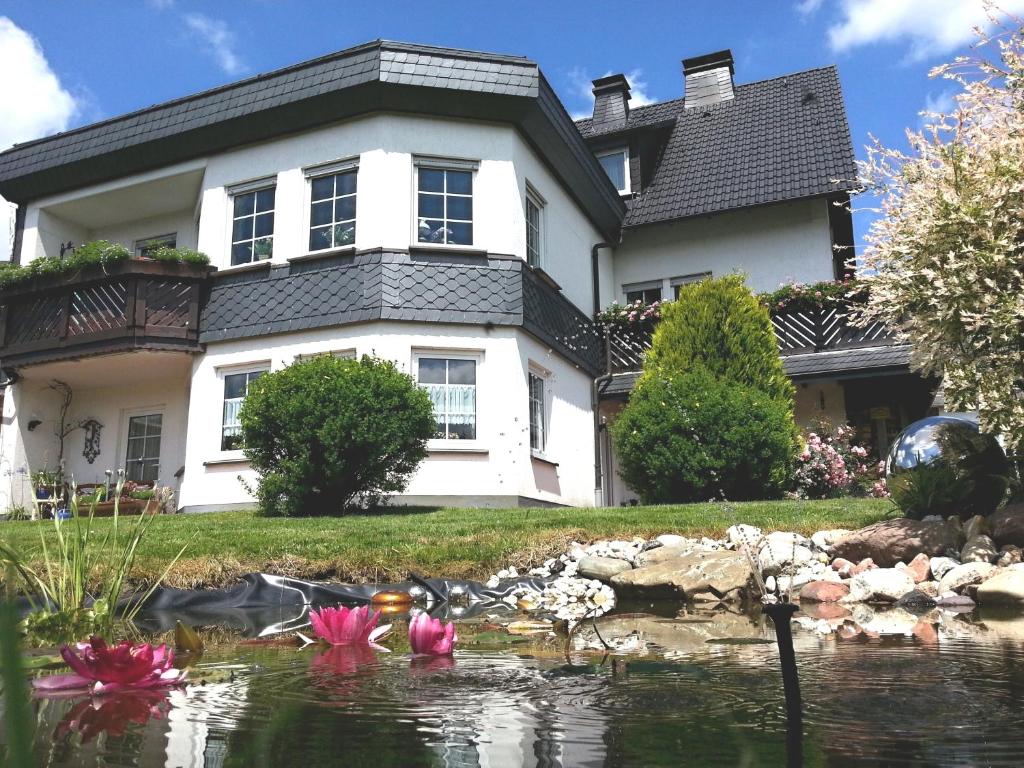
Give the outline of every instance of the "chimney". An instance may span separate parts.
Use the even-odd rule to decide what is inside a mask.
[[[628,102],[630,95],[630,86],[625,76],[621,74],[616,74],[597,79],[592,81],[594,98],[593,121],[594,126],[601,126],[625,123],[629,111]]]
[[[685,108],[715,104],[730,100],[734,97],[733,84],[734,63],[730,49],[682,60],[685,85]]]

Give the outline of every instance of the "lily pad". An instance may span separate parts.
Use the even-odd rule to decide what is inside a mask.
[[[510,634],[506,632],[492,631],[485,631],[466,639],[462,644],[467,645],[507,646],[529,642],[529,638]]]
[[[66,664],[60,655],[33,655],[23,657],[22,662],[23,668],[30,670],[51,668],[66,666]]]

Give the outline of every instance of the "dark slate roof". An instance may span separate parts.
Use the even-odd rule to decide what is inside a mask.
[[[608,399],[627,399],[634,388],[641,374],[639,371],[614,374],[611,378],[606,380],[600,385],[599,392],[600,397]]]
[[[377,41],[13,147],[0,155],[0,195],[17,203],[298,131],[305,130],[367,112],[382,110],[508,121],[522,129],[605,236],[615,236],[625,208],[534,61],[521,57],[383,41]]]
[[[856,166],[837,70],[831,66],[737,86],[734,99],[719,104],[685,109],[683,98],[631,109],[626,126],[598,133],[589,119],[576,121],[582,136],[595,142],[622,133],[674,120],[672,130],[652,180],[632,201],[624,225],[630,227],[855,189]]]
[[[908,370],[911,350],[909,345],[898,344],[884,346],[817,352],[783,356],[783,362],[786,373],[793,378],[810,378],[822,376],[840,376],[860,372],[880,372],[888,369],[903,371]]]

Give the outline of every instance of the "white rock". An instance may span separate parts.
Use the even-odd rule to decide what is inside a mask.
[[[952,558],[939,556],[941,557],[934,557],[930,559],[930,567],[933,578],[937,580],[941,579],[946,573],[958,565],[960,565],[959,561]]]
[[[827,552],[837,541],[851,532],[845,529],[833,529],[829,530],[818,531],[811,536],[812,543],[819,548]]]
[[[758,563],[764,575],[778,575],[791,566],[799,567],[806,564],[815,559],[810,549],[794,541],[790,533],[787,538],[776,537],[776,534],[771,534],[758,553]]]
[[[865,571],[855,576],[850,582],[850,594],[840,602],[894,602],[907,593],[913,591],[915,584],[911,576],[894,568],[880,568]]]
[[[762,536],[762,530],[756,527],[744,524],[730,526],[726,531],[726,541],[736,547],[738,547],[744,544],[756,545]]]
[[[681,546],[687,542],[686,537],[675,534],[663,534],[658,536],[654,540],[667,547]]]

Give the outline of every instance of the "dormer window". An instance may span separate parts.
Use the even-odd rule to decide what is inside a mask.
[[[624,147],[597,154],[597,159],[613,184],[622,195],[630,192],[629,159],[628,149]]]

